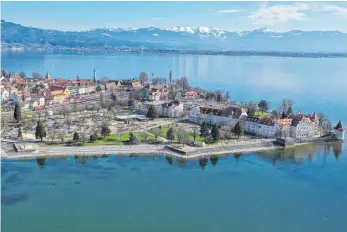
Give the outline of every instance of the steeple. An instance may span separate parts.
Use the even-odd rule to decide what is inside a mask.
[[[96,69],[94,69],[93,82],[96,83],[97,82],[96,79]]]
[[[50,80],[51,78],[49,74],[49,72],[47,72],[45,78],[46,80]]]
[[[78,74],[76,80],[79,81],[80,79],[79,75]]]

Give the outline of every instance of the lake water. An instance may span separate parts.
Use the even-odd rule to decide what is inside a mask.
[[[326,231],[342,232],[347,231],[346,211],[347,207],[347,153],[341,150],[341,143],[329,146],[311,146],[282,151],[255,154],[233,155],[206,162],[198,161],[167,160],[165,156],[159,157],[132,157],[128,156],[52,158],[44,160],[2,160],[2,232],[18,231],[35,232],[51,231],[91,232],[98,231],[199,231],[203,232],[214,231],[226,232],[231,231],[249,232],[254,231],[274,232],[311,231],[317,232]]]
[[[209,161],[203,170],[204,162],[192,161],[168,160],[164,157],[100,157],[56,159],[38,160],[2,160],[1,180],[2,192],[2,232],[31,231],[84,231],[238,231],[242,232],[263,231],[269,232],[286,231],[327,231],[342,232],[347,231],[347,148],[345,144],[325,145],[311,145],[288,150],[255,154],[236,155],[220,158],[215,166]],[[244,101],[267,99],[276,107],[283,98],[292,98],[295,102],[294,110],[307,112],[324,111],[335,124],[340,119],[347,123],[347,58],[316,59],[308,58],[254,57],[153,54],[47,53],[7,53],[2,53],[2,68],[17,72],[24,71],[30,74],[35,71],[43,73],[49,71],[52,77],[75,78],[78,74],[83,78],[90,78],[95,67],[99,77],[106,76],[115,79],[136,77],[142,70],[166,78],[170,69],[175,77],[187,76],[191,84],[203,88],[229,90],[233,99],[239,102]]]

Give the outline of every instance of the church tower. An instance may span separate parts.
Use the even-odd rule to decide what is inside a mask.
[[[340,141],[344,141],[344,137],[345,131],[343,124],[342,124],[341,120],[340,120],[334,129],[336,137],[336,139]]]
[[[97,82],[96,79],[96,69],[94,69],[93,82],[96,83]]]

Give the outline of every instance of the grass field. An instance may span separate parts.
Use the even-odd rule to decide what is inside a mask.
[[[129,141],[129,137],[130,137],[128,132],[124,132],[126,133],[115,133],[105,137],[105,138],[102,136],[98,136],[98,139],[93,143],[86,143],[84,144],[88,146],[99,145],[123,145],[127,142]],[[145,136],[143,132],[133,132],[133,133],[139,140],[143,141],[145,140]],[[153,136],[148,134],[146,139],[147,141],[151,141],[154,140]]]
[[[166,134],[170,127],[172,127],[171,123],[170,125],[161,126],[160,133],[159,137],[166,138]],[[199,136],[197,136],[196,139],[196,141],[200,141],[200,142],[204,141],[204,138],[203,138]],[[194,140],[193,136],[189,134],[188,136],[188,140],[193,141],[194,141]],[[153,134],[154,134],[155,129],[159,128],[157,127],[155,128],[151,128],[149,132]],[[178,128],[174,123],[173,129],[174,128],[175,131]],[[177,142],[177,137],[175,133],[175,140],[173,140]]]
[[[269,114],[271,113],[258,111],[254,113],[254,116],[259,116],[257,117],[261,116],[259,117],[265,117],[271,115]]]

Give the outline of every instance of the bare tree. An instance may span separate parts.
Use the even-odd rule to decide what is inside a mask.
[[[57,131],[53,129],[49,130],[48,131],[48,138],[51,139],[51,144],[53,144],[53,141],[57,134]]]
[[[183,144],[187,141],[188,137],[188,134],[184,129],[180,128],[179,127],[176,131],[177,139],[179,143],[185,145]]]
[[[198,137],[200,132],[200,128],[198,127],[193,127],[190,132],[190,133],[192,136],[194,140],[195,143],[197,137]]]
[[[158,138],[160,135],[161,130],[158,128],[154,128],[153,130],[153,134],[155,138],[156,142],[158,139]]]

